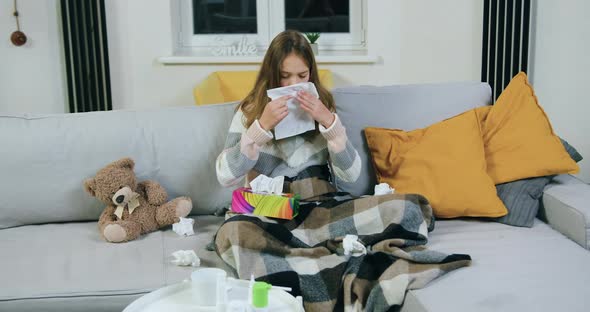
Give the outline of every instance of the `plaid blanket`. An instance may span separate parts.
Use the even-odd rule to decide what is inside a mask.
[[[427,235],[434,227],[434,218],[428,201],[420,195],[410,194],[396,194],[355,198],[337,193],[323,194],[323,200],[303,204],[297,217],[289,221],[279,221],[262,217],[237,215],[227,219],[217,232],[215,242],[217,252],[224,261],[236,270],[240,279],[249,279],[252,274],[260,281],[293,288],[292,295],[303,296],[305,311],[384,311],[398,309],[402,304],[407,290],[421,288],[434,279],[450,271],[470,264],[471,259],[469,255],[455,254],[449,255],[426,249]],[[358,235],[360,242],[369,250],[364,256],[345,256],[343,250],[343,237],[348,234]]]

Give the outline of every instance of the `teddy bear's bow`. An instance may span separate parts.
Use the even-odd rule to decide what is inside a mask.
[[[135,192],[133,192],[130,197],[130,198],[126,204],[122,205],[118,205],[114,213],[118,218],[120,221],[122,218],[123,212],[126,206],[130,214],[132,214],[135,209],[136,208],[140,205],[139,202],[139,194]]]

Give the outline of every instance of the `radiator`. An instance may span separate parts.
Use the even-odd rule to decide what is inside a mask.
[[[104,0],[61,0],[61,10],[66,70],[69,108],[71,113],[107,110],[112,110],[107,36]]]
[[[483,25],[482,60],[481,81],[489,83],[492,89],[492,94],[494,103],[502,91],[516,74],[521,71],[527,72],[528,67],[531,0],[484,0]]]

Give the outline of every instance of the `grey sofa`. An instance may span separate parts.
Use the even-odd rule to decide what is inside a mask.
[[[229,270],[214,253],[205,249],[223,218],[210,215],[218,208],[229,204],[231,190],[218,186],[213,162],[223,147],[227,129],[234,111],[235,103],[196,107],[166,108],[141,111],[121,111],[60,115],[0,115],[0,251],[0,311],[120,311],[133,300],[153,290],[188,278],[193,268],[170,264],[172,252],[181,249],[194,249],[202,260],[202,265],[220,267]],[[473,257],[472,266],[451,272],[420,289],[408,291],[403,311],[553,311],[565,308],[569,311],[586,311],[590,303],[590,231],[590,186],[571,176],[557,176],[544,192],[542,212],[532,228],[522,228],[476,219],[439,220],[429,238],[428,248],[450,253],[467,253]],[[490,88],[483,83],[469,83],[377,87],[363,86],[335,89],[334,94],[339,112],[351,140],[363,158],[363,177],[354,185],[338,182],[341,189],[370,189],[372,172],[361,131],[366,125],[410,129],[423,127],[473,107],[490,104]],[[170,230],[154,232],[126,244],[109,244],[100,239],[96,222],[102,208],[101,204],[83,192],[82,181],[107,163],[124,156],[134,158],[139,179],[156,179],[168,190],[169,196],[188,195],[194,202],[195,236],[182,237]]]

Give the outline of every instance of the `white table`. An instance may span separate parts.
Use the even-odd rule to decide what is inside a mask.
[[[198,311],[225,312],[226,311],[253,311],[247,309],[243,304],[239,306],[247,310],[236,310],[232,309],[233,305],[229,303],[224,307],[203,307],[198,304],[199,299],[192,290],[192,284],[190,279],[182,282],[158,289],[139,298],[126,307],[123,312],[136,312],[173,311],[178,312],[189,311],[193,312]],[[304,312],[301,297],[294,297],[285,291],[278,289],[269,289],[269,305],[267,311],[283,311]],[[247,303],[249,281],[228,278],[228,284],[229,286],[227,295],[230,300],[242,300]]]

